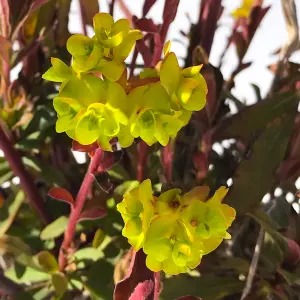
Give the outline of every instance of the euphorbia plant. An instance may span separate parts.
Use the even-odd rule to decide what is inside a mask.
[[[227,15],[221,0],[202,0],[199,4],[199,18],[187,32],[180,31],[180,42],[189,42],[186,55],[177,57],[176,39],[169,41],[168,31],[178,12],[179,0],[164,0],[161,25],[150,18],[155,0],[145,0],[140,18],[132,14],[125,1],[110,1],[109,13],[103,12],[102,0],[99,9],[98,0],[78,1],[82,30],[73,35],[69,33],[67,20],[71,1],[26,0],[21,3],[9,0],[0,0],[0,147],[5,154],[0,153],[0,296],[10,296],[14,299],[65,299],[164,300],[270,299],[297,299],[299,286],[299,222],[296,210],[298,203],[289,204],[295,192],[295,181],[299,173],[299,121],[297,116],[299,67],[288,58],[296,48],[296,40],[281,48],[278,64],[270,67],[276,75],[266,99],[256,86],[257,103],[250,106],[239,100],[234,88],[236,76],[251,65],[247,58],[259,25],[268,11],[262,0],[242,1],[228,15],[234,23],[218,65],[213,59],[217,47],[213,47],[216,29],[224,24],[220,18]],[[237,50],[237,65],[227,78],[223,77],[229,47]],[[296,24],[292,0],[282,1],[289,29]],[[120,7],[125,19],[113,19],[116,7]],[[13,81],[14,68],[23,65],[17,79]],[[192,14],[188,1],[182,1],[184,8]],[[88,161],[79,161],[78,152]],[[283,195],[279,196],[277,187],[281,187]],[[236,114],[231,110],[232,105],[236,106]],[[262,42],[257,53],[264,47]]]
[[[109,14],[99,13],[93,18],[95,35],[92,39],[81,35],[71,36],[67,42],[67,48],[72,57],[71,69],[58,59],[52,58],[52,67],[43,75],[44,79],[60,82],[59,93],[52,101],[58,116],[56,127],[57,132],[65,132],[79,144],[88,145],[97,142],[100,148],[107,151],[112,151],[111,140],[117,138],[121,147],[129,147],[138,136],[150,146],[156,142],[166,147],[170,138],[175,138],[180,129],[189,122],[192,112],[201,110],[205,106],[207,90],[206,81],[200,73],[201,66],[193,66],[181,70],[175,52],[170,52],[170,41],[164,47],[164,59],[153,68],[146,68],[140,75],[141,80],[146,78],[150,79],[150,83],[144,84],[142,80],[138,87],[132,88],[128,87],[128,81],[124,61],[134,46],[134,41],[143,37],[140,31],[129,29],[129,20],[121,19],[115,23]],[[182,196],[180,189],[172,189],[163,193],[157,198],[152,196],[151,180],[147,179],[139,186],[124,195],[124,200],[116,206],[122,215],[125,224],[122,232],[136,251],[142,248],[147,255],[146,264],[149,269],[156,272],[162,270],[169,274],[183,273],[198,266],[203,255],[216,249],[223,239],[231,236],[226,231],[235,217],[235,209],[220,203],[227,192],[222,188],[209,200],[205,202],[209,191],[208,187],[199,187]],[[77,202],[73,211],[81,211],[82,205],[78,206]],[[124,78],[119,82],[122,73]]]

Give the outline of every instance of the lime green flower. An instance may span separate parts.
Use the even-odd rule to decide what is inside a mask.
[[[217,190],[213,197],[204,202],[208,193],[197,187],[189,193],[185,195],[186,199],[190,198],[190,204],[185,208],[183,210],[181,214],[182,220],[186,226],[191,240],[196,243],[201,242],[204,247],[204,255],[216,249],[222,241],[223,239],[231,238],[227,231],[235,217],[235,210],[227,205],[220,203],[228,190],[224,186]],[[200,197],[196,197],[198,193]]]
[[[158,141],[161,145],[166,146],[168,143],[170,137],[175,137],[178,132],[184,125],[184,120],[180,120],[181,112],[172,112],[170,98],[166,91],[159,82],[157,82],[133,89],[129,95],[129,101],[135,108],[129,123],[132,136],[136,138],[139,137],[149,145],[151,145]]]
[[[121,19],[116,22],[114,22],[113,18],[110,14],[106,13],[97,13],[93,19],[93,23],[95,32],[98,42],[102,44],[105,48],[112,48],[120,45],[123,40],[128,34],[130,30],[130,25],[129,20],[125,19]]]
[[[155,203],[155,206],[156,210],[160,216],[171,214],[179,214],[182,207],[182,199],[180,195],[182,190],[178,189],[172,189],[170,190],[165,192],[160,195]]]
[[[253,6],[254,2],[254,0],[243,0],[242,5],[238,8],[232,12],[232,16],[236,19],[243,18],[248,18],[250,14],[252,6]]]
[[[153,200],[152,192],[151,181],[148,179],[144,181],[137,187],[125,194],[122,202],[117,205],[117,209],[121,214],[125,224],[122,233],[126,238],[127,236],[129,242],[134,248],[137,251],[143,246],[144,238],[154,214]]]
[[[201,66],[195,66],[187,68],[182,70],[179,66],[178,60],[174,52],[169,52],[165,57],[160,66],[160,72],[159,70],[161,84],[162,84],[172,98],[173,102],[175,106],[183,108],[189,111],[199,111],[204,107],[206,102],[207,88],[206,82],[203,76],[200,74]]]
[[[75,77],[61,86],[58,97],[54,98],[54,107],[58,116],[56,127],[56,132],[65,132],[73,139],[84,145],[92,144],[97,141],[104,150],[111,151],[110,140],[118,135],[122,126],[127,125],[129,116],[129,108],[127,105],[127,96],[124,90],[118,83],[100,79],[91,75],[83,75],[79,78]]]
[[[71,68],[70,68],[63,62],[59,59],[55,58],[51,58],[51,61],[52,67],[49,68],[42,76],[43,79],[55,82],[65,82],[72,78],[74,75],[74,74]]]
[[[139,78],[144,78],[159,77],[162,85],[166,90],[172,100],[172,108],[175,110],[183,110],[186,115],[186,110],[189,112],[201,110],[205,105],[206,101],[206,96],[208,91],[206,82],[204,78],[200,73],[202,65],[189,67],[182,70],[179,65],[178,60],[174,52],[170,52],[171,43],[167,42],[164,48],[164,52],[165,56],[163,61],[159,62],[155,68],[156,69],[151,69],[147,68],[142,71]]]
[[[68,52],[72,55],[72,67],[76,72],[80,73],[87,72],[97,67],[100,61],[103,56],[103,48],[97,44],[95,38],[90,38],[86,36],[79,34],[75,34],[70,37],[67,42],[67,48]]]
[[[203,255],[205,255],[216,249],[225,238],[231,238],[227,231],[235,217],[235,210],[228,205],[222,204],[222,200],[225,196],[228,190],[224,187],[219,188],[211,198],[206,200],[209,194],[209,188],[205,186],[200,186],[181,196],[181,189],[172,189],[163,193],[158,197],[152,197],[151,183],[150,180],[146,180],[141,185],[125,195],[123,200],[116,208],[121,212],[125,225],[122,234],[128,238],[129,243],[137,250],[142,248],[146,256],[146,264],[149,269],[155,272],[161,271],[173,275],[186,272],[197,267],[200,263]]]
[[[167,215],[153,219],[146,235],[146,238],[143,249],[147,256],[146,263],[147,267],[153,271],[158,271],[163,270],[165,273],[173,275],[186,272],[188,269],[195,268],[200,263],[202,256],[202,247],[198,244],[196,248],[190,241],[185,227],[176,214]]]
[[[130,22],[126,19],[121,19],[114,23],[112,16],[107,13],[99,13],[95,15],[93,21],[94,23],[95,37],[98,43],[102,46],[104,55],[102,59],[99,62],[96,69],[103,73],[104,76],[113,81],[118,80],[121,76],[125,68],[125,64],[124,62],[132,50],[135,44],[135,42],[143,37],[142,33],[138,30],[134,30],[130,29]]]

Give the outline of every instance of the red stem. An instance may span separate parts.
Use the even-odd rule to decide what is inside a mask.
[[[141,182],[142,181],[145,179],[145,166],[147,165],[148,151],[149,146],[143,141],[140,141],[140,142],[137,147],[138,154],[137,171],[137,180]]]
[[[86,13],[85,8],[83,4],[82,0],[79,1],[80,6],[81,20],[81,22],[83,34],[87,36],[87,30],[86,26],[87,22],[86,17]]]
[[[74,207],[72,208],[67,228],[66,228],[63,241],[60,249],[59,256],[59,270],[62,272],[67,264],[66,252],[67,253],[71,243],[75,234],[76,226],[77,223],[85,203],[88,194],[92,183],[94,179],[93,173],[96,172],[101,161],[103,154],[103,150],[99,147],[95,152],[94,156],[91,159],[91,161],[83,181],[77,195]]]
[[[164,170],[165,178],[170,182],[172,181],[173,167],[173,161],[174,151],[175,139],[170,139],[169,144],[163,148],[162,153],[162,164],[164,168]]]
[[[26,169],[17,150],[15,149],[8,138],[4,132],[2,127],[0,125],[0,148],[4,153],[4,155],[8,162],[15,175],[20,178],[20,183],[27,197],[30,204],[36,211],[39,215],[44,223],[46,224],[50,222],[50,219],[45,209],[43,201],[39,194],[38,190],[34,183],[33,179],[30,174]]]
[[[109,8],[109,12],[112,17],[114,13],[115,0],[111,0],[110,7]]]

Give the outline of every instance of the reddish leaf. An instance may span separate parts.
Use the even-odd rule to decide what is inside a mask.
[[[45,4],[51,0],[35,0],[33,2],[25,15],[15,28],[12,34],[11,40],[12,40],[16,39],[17,35],[18,35],[19,31],[23,26],[26,21],[32,12],[38,9]]]
[[[62,188],[51,188],[48,193],[49,196],[56,199],[57,200],[66,202],[72,206],[73,206],[75,202],[73,196],[66,190]]]
[[[282,162],[278,171],[278,176],[280,180],[280,181],[284,181],[294,179],[296,180],[298,177],[300,173],[300,159],[298,158],[290,158]]]
[[[145,255],[141,249],[138,253],[134,252],[132,261],[126,278],[116,284],[114,292],[114,300],[128,300],[137,286],[141,283],[146,281],[150,281],[155,283],[154,290],[147,296],[146,300],[157,300],[160,287],[159,286],[159,279],[155,278],[156,273],[152,272],[146,267],[145,260]],[[142,299],[144,298],[139,298]]]
[[[224,8],[221,0],[209,0],[207,1],[201,1],[201,5],[200,14],[197,26],[192,34],[191,38],[193,46],[201,44],[208,56],[211,50],[212,45],[215,33],[217,28],[218,22],[223,12]]]
[[[134,18],[133,19],[134,23],[136,28],[137,28],[143,31],[149,32],[153,32],[157,33],[158,31],[157,25],[154,23],[152,19],[145,18],[137,19],[136,17]]]
[[[147,38],[148,40],[150,36],[150,34],[147,34],[142,40],[138,40],[136,43],[136,46],[138,50],[141,54],[143,58],[145,67],[150,67],[151,65],[152,56],[150,51],[148,47],[147,47],[145,42]]]
[[[241,32],[235,31],[233,34],[232,38],[234,43],[235,43],[236,48],[237,52],[239,58],[242,59],[247,49],[247,44]]]
[[[87,145],[82,145],[76,141],[74,139],[72,142],[72,149],[73,151],[82,152],[92,152],[98,148],[99,148],[99,146],[95,141],[93,144]]]
[[[254,6],[249,17],[249,21],[247,33],[248,41],[251,41],[256,31],[263,19],[266,14],[270,8],[270,6],[263,8],[260,6]]]
[[[121,160],[123,156],[123,152],[121,151],[118,151],[114,152],[104,152],[104,154],[102,157],[101,163],[100,164],[97,170],[98,173],[102,173],[108,170],[113,166],[119,162]]]
[[[4,37],[8,37],[10,33],[11,28],[10,23],[10,10],[9,5],[7,0],[0,0],[0,15],[1,33]]]
[[[165,2],[163,14],[163,23],[160,30],[160,35],[161,41],[160,39],[161,44],[163,44],[165,41],[166,37],[170,24],[174,21],[177,11],[179,3],[179,0],[165,0]],[[162,46],[161,47],[160,51],[162,51]]]
[[[155,3],[158,0],[145,0],[143,8],[143,17],[145,17],[147,13],[148,13],[151,8]]]
[[[11,43],[7,39],[2,36],[0,36],[0,60],[5,60],[3,61],[8,62],[9,60],[9,51],[11,47]]]
[[[85,220],[93,220],[101,218],[105,216],[106,215],[106,211],[104,208],[100,207],[90,207],[82,212],[79,218],[78,222]]]
[[[98,0],[80,0],[80,6],[82,10],[83,16],[84,14],[84,19],[86,23],[87,24],[92,26],[93,24],[93,18],[99,11],[99,5]]]
[[[130,300],[135,300],[148,299],[149,296],[152,292],[154,287],[154,283],[150,280],[145,280],[147,281],[141,282],[139,283],[134,290],[129,299]]]

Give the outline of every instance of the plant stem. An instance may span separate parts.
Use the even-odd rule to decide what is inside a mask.
[[[172,181],[173,167],[173,160],[175,143],[175,139],[171,138],[170,139],[169,144],[162,149],[162,157],[161,155],[162,164],[164,168],[164,172],[166,180],[170,182]]]
[[[76,198],[75,204],[71,211],[67,228],[66,228],[63,241],[59,253],[59,268],[62,272],[67,264],[66,252],[67,253],[71,243],[75,234],[76,226],[83,208],[88,194],[92,183],[94,179],[93,173],[96,172],[103,156],[103,150],[99,147],[95,152],[91,159],[91,161],[82,183],[77,195]]]
[[[86,17],[86,13],[84,5],[82,0],[79,1],[80,7],[81,20],[82,30],[83,34],[87,36],[87,30],[86,26],[87,22]]]
[[[39,194],[38,190],[34,183],[33,179],[30,174],[26,169],[17,150],[13,146],[4,132],[0,124],[0,148],[3,152],[5,157],[14,173],[20,178],[20,183],[25,193],[31,206],[35,209],[45,224],[49,223],[50,219],[45,209],[43,201]]]
[[[140,141],[140,142],[137,147],[138,154],[137,171],[137,180],[141,182],[142,181],[145,179],[145,168],[147,164],[148,153],[148,149],[149,147],[144,141]]]
[[[111,0],[111,2],[109,8],[109,13],[112,17],[114,13],[115,0]]]

